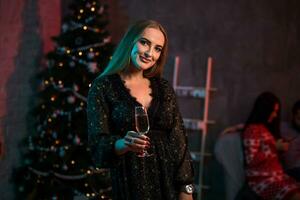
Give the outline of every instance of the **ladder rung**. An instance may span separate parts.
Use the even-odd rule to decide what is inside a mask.
[[[208,157],[213,155],[210,153],[206,153],[208,152],[203,153],[199,152],[191,151],[191,157],[193,161],[198,161],[199,162],[203,156],[207,156]]]
[[[203,130],[203,128],[205,124],[202,120],[196,119],[187,118],[183,118],[185,128],[191,130]],[[211,120],[209,120],[208,119],[207,124],[215,124],[215,121]]]
[[[186,86],[177,86],[174,88],[177,95],[180,96],[192,97],[199,98],[205,98],[206,94],[206,92],[205,88],[196,87]]]
[[[184,96],[188,97],[189,96],[197,98],[205,98],[206,96],[206,88],[201,87],[185,86],[175,86],[174,89],[177,95],[180,96]],[[217,91],[217,88],[211,88],[210,87],[209,92],[213,92]]]

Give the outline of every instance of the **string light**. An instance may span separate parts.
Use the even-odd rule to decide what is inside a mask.
[[[88,183],[85,183],[84,186],[87,187],[88,187]]]
[[[95,11],[95,7],[91,7],[91,11],[94,12]]]
[[[81,19],[81,16],[79,15],[78,14],[77,19]]]
[[[73,161],[72,159],[71,164],[73,164],[74,166],[75,162],[74,159]]]
[[[92,52],[95,50],[92,48],[90,48],[89,51]]]
[[[77,53],[79,54],[77,55],[82,56],[83,53],[81,51]]]
[[[80,13],[83,13],[85,11],[82,9],[80,9]]]
[[[83,26],[83,29],[86,30],[89,28],[87,26]]]
[[[55,97],[53,95],[51,98],[51,101],[55,101]]]
[[[88,193],[85,195],[88,197],[90,197],[90,194]]]
[[[72,50],[68,49],[61,52],[65,52],[66,51],[69,55],[71,52],[72,51],[78,51],[78,50],[82,51],[90,49],[97,47],[99,47],[103,46],[108,43],[109,43],[111,39],[109,38],[111,37],[104,39],[103,42],[99,43],[97,43],[89,45],[83,46],[76,48],[70,49]],[[89,30],[95,31],[96,30],[91,27],[88,27]],[[83,26],[82,24],[78,24],[78,27],[82,28]],[[94,49],[93,50],[94,52]]]
[[[61,61],[59,64],[60,67],[63,67],[63,63]]]

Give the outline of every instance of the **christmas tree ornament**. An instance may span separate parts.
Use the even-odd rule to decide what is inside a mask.
[[[74,138],[74,144],[79,145],[81,141],[78,135],[77,134]]]
[[[73,90],[77,92],[79,91],[79,86],[78,85],[74,83],[73,86]]]
[[[55,131],[53,131],[52,134],[51,134],[53,139],[57,139],[57,132]]]
[[[65,155],[65,150],[62,146],[59,150],[59,155],[60,157],[64,157]]]
[[[103,14],[104,10],[104,6],[101,6],[99,10],[98,9],[98,14],[101,14],[99,15]]]
[[[69,66],[73,68],[74,66],[75,68],[75,64],[76,65],[74,61],[70,61],[69,64]]]
[[[97,63],[95,62],[89,62],[88,65],[88,71],[92,73],[97,73],[99,71],[97,67]]]
[[[76,97],[74,95],[70,95],[67,99],[68,103],[70,104],[74,104],[76,100]]]
[[[89,59],[93,59],[95,56],[95,54],[94,53],[90,51],[87,55],[87,56]]]
[[[63,25],[62,23],[62,28],[61,28],[63,33],[68,31],[69,26],[67,25],[69,24],[64,23]]]

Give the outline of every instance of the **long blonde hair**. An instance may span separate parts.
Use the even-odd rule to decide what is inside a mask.
[[[147,77],[155,77],[153,76],[160,77],[162,74],[163,68],[166,61],[167,54],[168,48],[168,39],[167,34],[165,30],[162,25],[155,21],[151,20],[143,20],[139,21],[130,26],[117,47],[113,55],[111,60],[106,68],[100,76],[108,75],[127,71],[130,65],[131,55],[132,48],[139,38],[139,37],[143,32],[146,28],[154,28],[160,30],[163,34],[165,38],[165,42],[160,56],[155,65],[149,69],[144,71],[144,76]]]

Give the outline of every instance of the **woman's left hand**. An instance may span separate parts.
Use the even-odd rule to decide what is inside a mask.
[[[179,200],[193,200],[193,198],[192,194],[187,194],[183,192],[180,192],[179,196]]]
[[[283,152],[288,150],[289,146],[289,142],[286,141],[282,139],[278,139],[276,142],[276,149],[279,151],[283,151]]]

